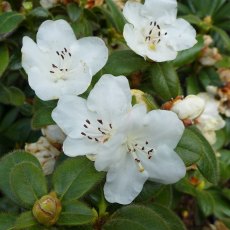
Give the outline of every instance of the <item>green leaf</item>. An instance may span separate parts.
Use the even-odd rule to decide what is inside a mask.
[[[60,216],[57,223],[59,225],[70,226],[74,226],[88,224],[93,222],[93,221],[96,217],[95,212],[85,204],[81,202],[74,200],[76,201],[72,201],[65,203],[63,203],[63,208]]]
[[[158,205],[154,207],[148,207],[137,205],[130,205],[120,209],[113,214],[111,219],[103,226],[103,230],[125,230],[129,229],[142,230],[146,230],[153,229],[154,225],[154,229],[161,230],[173,230],[175,229],[175,225],[177,226],[177,230],[183,230],[185,229],[182,223],[181,224],[177,218],[168,210],[159,205]],[[166,217],[165,216],[169,216],[169,220],[164,218]],[[160,210],[159,213],[153,209]]]
[[[8,49],[6,45],[0,45],[0,77],[2,76],[7,67],[9,63],[9,53]]]
[[[16,215],[14,214],[0,213],[0,229],[5,230],[13,230],[16,218]]]
[[[115,76],[122,75],[128,76],[134,72],[141,71],[145,69],[149,64],[149,63],[144,60],[145,59],[141,57],[130,50],[121,50],[117,51],[114,51],[109,57],[107,63],[103,69],[103,73],[109,73],[115,75]]]
[[[201,148],[201,154],[202,154],[200,159],[197,163],[198,168],[199,170],[206,179],[210,182],[214,184],[217,184],[219,177],[219,172],[217,160],[214,152],[212,148],[208,142],[203,136],[200,132],[196,127],[193,126],[189,128],[197,137],[199,140],[199,144]],[[194,141],[193,144],[194,146]]]
[[[26,212],[22,213],[21,213],[19,217],[17,219],[15,224],[15,228],[18,230],[22,230],[27,229],[31,227],[39,225],[37,221],[35,219],[31,211]]]
[[[18,108],[14,108],[10,110],[9,110],[2,119],[0,125],[0,132],[1,132],[8,128],[16,119],[18,115],[19,111],[19,109]]]
[[[220,35],[221,38],[224,44],[226,49],[230,50],[230,38],[228,34],[222,29],[218,27],[214,26],[212,26],[212,30],[213,30]]]
[[[156,203],[159,204],[169,207],[172,205],[173,197],[173,193],[172,186],[170,185],[166,185],[157,195],[155,198]]]
[[[23,92],[18,88],[13,86],[9,87],[8,89],[10,93],[10,103],[13,105],[18,106],[23,105],[23,104],[25,100],[25,96]]]
[[[78,20],[82,12],[82,9],[75,3],[69,3],[67,6],[67,11],[68,15],[71,20],[72,21],[74,22]]]
[[[230,189],[224,188],[222,191],[222,193],[226,199],[227,198],[230,202]]]
[[[46,9],[42,7],[37,7],[35,8],[28,13],[28,15],[39,18],[45,18],[49,17],[49,11]]]
[[[181,67],[188,64],[193,62],[199,55],[201,50],[203,49],[204,45],[203,37],[201,35],[197,37],[197,41],[198,41],[192,48],[179,52],[176,59],[173,62],[174,66],[177,67]]]
[[[202,151],[202,147],[200,143],[200,140],[191,128],[186,128],[180,141],[177,146],[175,150],[182,159],[186,165],[187,166],[189,166],[197,162],[201,157]]]
[[[152,83],[153,89],[155,92],[157,96],[158,96],[165,101],[167,101],[181,94],[181,89],[178,77],[176,72],[171,63],[167,62],[163,63],[152,63],[152,65],[149,69],[149,73]]]
[[[193,75],[186,78],[186,83],[187,95],[193,94],[194,95],[195,95],[201,92],[202,91],[203,91],[202,87],[201,87],[197,78],[195,75]]]
[[[183,193],[188,194],[192,196],[195,196],[196,194],[196,190],[194,186],[190,183],[189,182],[187,177],[184,178],[175,184],[175,188],[179,191]]]
[[[45,126],[55,124],[51,116],[51,114],[53,110],[56,106],[57,105],[57,101],[43,101],[37,98],[35,99],[34,110],[34,115],[32,119],[32,127],[35,129],[39,129]]]
[[[206,87],[210,85],[215,86],[221,86],[222,84],[220,79],[219,76],[214,68],[203,68],[199,73],[198,78],[203,86],[205,90],[206,88]]]
[[[198,202],[198,204],[203,213],[206,217],[212,214],[213,214],[215,202],[213,198],[209,192],[204,190],[196,190],[196,194],[195,196]]]
[[[24,19],[24,16],[22,14],[15,12],[5,12],[0,15],[0,40],[1,40],[5,37],[10,33],[14,31],[20,24]]]
[[[184,19],[192,24],[194,24],[200,27],[203,23],[203,22],[199,17],[195,15],[189,14],[190,15],[183,16],[183,20]]]
[[[2,158],[1,157],[0,164],[0,187],[1,191],[3,191],[5,195],[15,202],[20,204],[20,202],[14,194],[11,189],[10,180],[10,173],[13,167],[18,164],[24,162],[28,162],[32,163],[38,167],[42,168],[41,167],[39,161],[32,155],[31,154],[24,151],[18,151],[18,150],[8,154]]]
[[[214,150],[217,151],[223,147],[225,143],[226,138],[225,131],[224,129],[220,129],[222,130],[217,130],[216,133],[216,141],[214,145],[213,146]]]
[[[113,0],[106,0],[106,3],[110,11],[110,14],[114,22],[114,24],[118,32],[122,33],[123,31],[123,30],[125,23],[125,19],[121,11],[117,6]]]
[[[42,196],[47,194],[47,189],[46,180],[41,168],[36,166],[35,164],[28,162],[23,162],[14,166],[11,171],[10,176],[10,183],[12,190],[15,195],[21,202],[25,208],[31,208],[35,202],[37,200],[41,198]]]
[[[220,171],[220,177],[221,183],[225,183],[229,180],[230,176],[230,151],[228,150],[221,150],[219,151],[220,155],[219,161]]]
[[[152,209],[154,211],[159,215],[166,221],[167,221],[169,229],[168,227],[168,229],[173,230],[186,230],[186,228],[183,223],[175,213],[169,209],[161,205],[157,204],[149,204],[148,207]]]
[[[60,199],[64,201],[73,200],[77,199],[81,197],[96,185],[103,177],[105,173],[97,172],[94,168],[93,163],[84,157],[77,157],[75,158],[69,159],[62,163],[55,171],[53,177],[53,181],[54,189]]]

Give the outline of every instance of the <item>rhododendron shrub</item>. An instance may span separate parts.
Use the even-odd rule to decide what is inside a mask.
[[[126,230],[130,228],[136,230],[230,229],[230,191],[229,187],[230,171],[230,61],[229,16],[230,2],[226,0],[158,0],[132,1],[102,0],[98,1],[52,0],[38,0],[16,1],[0,1],[0,229],[42,229],[65,229]]]

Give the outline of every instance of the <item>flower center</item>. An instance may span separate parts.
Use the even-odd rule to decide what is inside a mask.
[[[143,143],[139,144],[132,140],[128,140],[127,143],[127,153],[132,155],[130,156],[132,156],[134,160],[137,165],[139,172],[143,172],[145,170],[143,166],[139,157],[137,156],[140,154],[144,154],[147,158],[149,160],[151,159],[153,155],[152,155],[155,150],[154,148],[151,148],[147,145],[149,144],[148,141],[146,141]]]
[[[86,119],[84,124],[83,125],[84,129],[81,133],[82,136],[86,137],[90,140],[95,141],[102,144],[108,141],[110,138],[112,134],[112,130],[113,128],[111,123],[107,124],[101,119],[97,119],[97,123],[95,124],[94,124],[88,119]]]
[[[145,41],[148,45],[149,49],[154,50],[156,49],[157,43],[158,45],[161,41],[162,37],[167,35],[167,32],[163,32],[159,24],[158,25],[156,21],[151,21],[149,25],[149,27],[145,33]]]
[[[56,55],[58,56],[58,63],[52,63],[50,71],[49,71],[53,78],[54,82],[56,82],[61,79],[64,80],[68,79],[67,78],[67,76],[66,76],[70,66],[71,60],[72,55],[71,54],[67,49],[68,48],[64,48],[64,49],[60,51],[56,51]]]

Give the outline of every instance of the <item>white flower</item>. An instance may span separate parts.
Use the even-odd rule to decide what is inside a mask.
[[[60,151],[53,146],[45,137],[40,137],[38,141],[35,143],[26,144],[25,146],[25,150],[30,153],[34,155],[38,160],[40,163],[42,167],[44,174],[47,175],[51,174],[53,172],[56,161],[56,158],[60,155]]]
[[[43,8],[48,9],[54,7],[58,2],[58,0],[40,0],[40,4]]]
[[[176,0],[146,0],[144,4],[128,1],[124,8],[123,13],[128,22],[125,26],[123,34],[128,46],[135,52],[145,58],[148,58],[155,61],[161,62],[175,59],[178,51],[181,51],[192,47],[197,42],[195,38],[196,32],[192,26],[188,22],[183,19],[176,19],[177,11],[177,4]]]
[[[197,120],[197,126],[209,142],[210,144],[214,144],[216,141],[216,136],[215,131],[216,131],[224,127],[225,126],[225,122],[219,114],[218,110],[219,102],[216,100],[215,100],[213,96],[207,93],[200,93],[196,96],[198,96],[201,98],[205,101],[205,108],[203,112],[199,118]]]
[[[182,99],[176,100],[171,109],[171,111],[175,112],[181,120],[190,119],[188,120],[193,120],[198,117],[199,117],[202,112],[203,112],[205,104],[204,100],[199,97],[195,95],[189,95]]]
[[[41,129],[42,134],[47,138],[50,143],[57,144],[55,143],[59,144],[63,144],[64,141],[66,137],[65,135],[60,128],[56,125],[50,125],[48,126],[47,126]]]
[[[178,155],[173,151],[180,139],[184,130],[183,124],[178,118],[176,114],[170,111],[156,110],[147,113],[144,105],[138,104],[131,108],[131,94],[127,79],[124,77],[114,77],[110,75],[103,75],[86,100],[76,96],[65,96],[59,100],[57,107],[52,113],[52,117],[68,136],[64,143],[64,153],[70,156],[74,156],[90,154],[95,154],[95,166],[98,171],[107,171],[106,183],[104,187],[105,198],[111,203],[116,202],[122,204],[127,204],[132,202],[142,189],[143,185],[147,179],[165,184],[174,183],[181,179],[185,174],[185,165]]]
[[[52,21],[47,19],[39,28],[37,34],[37,44],[27,36],[23,38],[22,57],[22,65],[27,73],[30,86],[34,89],[37,96],[44,100],[50,100],[59,98],[63,94],[74,94],[78,95],[84,92],[90,84],[93,75],[99,71],[106,63],[108,56],[108,51],[104,43],[100,38],[94,37],[89,37],[76,40],[74,33],[70,26],[66,21],[62,20]]]

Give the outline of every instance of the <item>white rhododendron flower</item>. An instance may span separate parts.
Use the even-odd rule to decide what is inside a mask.
[[[56,148],[49,142],[47,138],[43,137],[40,137],[37,142],[33,143],[27,143],[25,146],[25,150],[33,155],[37,158],[41,165],[43,170],[44,174],[47,175],[51,174],[53,172],[56,161],[56,158],[60,155],[60,151]]]
[[[174,183],[181,179],[185,175],[186,169],[182,160],[173,150],[179,142],[184,130],[184,125],[178,118],[176,114],[170,111],[156,110],[147,113],[145,106],[140,104],[131,107],[131,94],[127,78],[122,76],[114,77],[111,75],[103,75],[90,93],[87,100],[81,98],[77,96],[65,96],[60,99],[57,106],[52,113],[52,117],[68,136],[64,143],[64,153],[69,156],[76,156],[90,154],[95,154],[95,166],[98,171],[108,171],[104,191],[106,199],[111,203],[116,202],[122,204],[130,204],[141,191],[145,182],[147,179],[165,184]]]
[[[218,108],[219,106],[219,102],[216,100],[215,100],[213,96],[208,93],[200,93],[196,96],[198,96],[205,101],[205,107],[203,112],[199,118],[197,120],[197,126],[209,142],[211,144],[215,144],[216,140],[216,136],[215,131],[216,131],[224,127],[225,126],[225,122],[219,114]]]
[[[196,32],[192,26],[188,22],[183,19],[177,19],[177,0],[146,0],[144,4],[138,3],[139,2],[128,1],[124,8],[123,13],[128,22],[124,28],[123,34],[128,46],[135,52],[145,58],[148,58],[154,61],[160,62],[173,60],[177,57],[177,52],[190,48],[196,44]]]
[[[31,88],[35,90],[36,95],[43,100],[50,100],[59,98],[62,94],[74,94],[78,95],[86,91],[91,82],[92,76],[96,74],[106,63],[108,56],[108,50],[102,39],[95,37],[88,37],[77,40],[71,27],[66,21],[62,20],[52,21],[47,19],[39,28],[37,34],[37,45],[33,40],[26,36],[23,38],[22,57],[22,65],[28,75],[28,80]]]
[[[181,120],[183,120],[187,119],[192,120],[198,117],[203,112],[205,105],[205,104],[204,100],[199,97],[195,95],[189,95],[185,97],[185,98],[177,100],[176,101],[173,105],[171,109],[171,111],[175,112]]]

